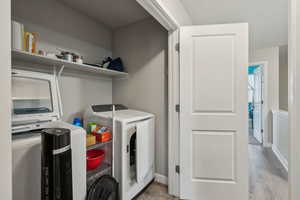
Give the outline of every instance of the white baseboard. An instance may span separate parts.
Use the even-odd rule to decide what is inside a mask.
[[[288,172],[288,162],[280,152],[276,146],[274,145],[272,145],[272,151],[273,151],[275,155],[281,163],[287,172]]]
[[[272,148],[273,145],[271,143],[267,142],[262,145],[266,148]]]
[[[164,185],[168,185],[168,178],[166,176],[159,174],[156,173],[155,176],[155,181],[159,183]]]

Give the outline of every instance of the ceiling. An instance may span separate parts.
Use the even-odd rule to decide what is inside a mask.
[[[151,16],[134,0],[60,0],[69,6],[98,21],[99,22],[104,24],[113,29],[137,22],[145,19]]]
[[[194,23],[198,25],[211,24],[233,23],[244,22],[248,22],[250,31],[250,46],[251,50],[276,46],[285,45],[288,43],[288,0],[228,0],[224,1],[216,0],[180,0],[190,15]]]

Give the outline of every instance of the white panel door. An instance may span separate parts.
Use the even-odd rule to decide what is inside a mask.
[[[261,67],[258,67],[254,72],[254,99],[253,106],[254,104],[253,115],[253,133],[255,138],[261,143],[263,143],[262,130],[263,129],[262,126],[262,81],[263,71]]]
[[[248,139],[247,90],[248,76],[247,78],[248,55],[248,24],[228,24],[226,25],[215,25],[182,27],[180,31],[180,145],[180,196],[182,199],[203,200],[248,200],[248,151],[247,147]]]

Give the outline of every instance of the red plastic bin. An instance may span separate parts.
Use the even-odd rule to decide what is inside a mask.
[[[87,151],[87,158],[86,156],[87,164],[87,170],[90,171],[95,169],[99,167],[104,159],[105,157],[105,152],[102,150],[96,149],[91,150]]]

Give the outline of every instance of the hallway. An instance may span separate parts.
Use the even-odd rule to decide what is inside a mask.
[[[259,145],[253,145],[249,144],[249,169],[250,177],[249,200],[288,200],[288,175],[285,171],[281,164],[277,159],[270,148],[266,149]]]

